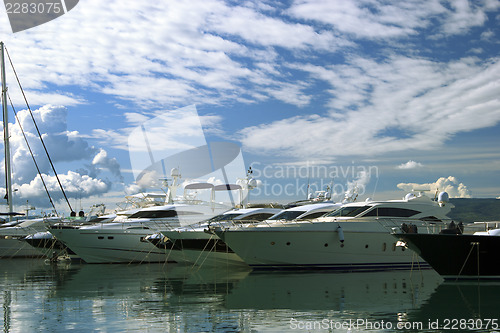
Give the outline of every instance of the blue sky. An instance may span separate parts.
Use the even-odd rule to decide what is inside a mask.
[[[338,195],[357,184],[363,195],[381,199],[398,198],[411,188],[447,190],[452,197],[500,197],[500,151],[498,147],[500,114],[499,1],[416,1],[394,2],[370,0],[350,1],[171,1],[141,2],[129,0],[111,1],[85,0],[61,17],[40,26],[13,34],[6,13],[1,12],[1,36],[8,49],[52,154],[73,203],[85,209],[91,204],[105,201],[110,208],[126,194],[142,188],[135,181],[128,138],[133,129],[151,119],[188,106],[196,107],[207,141],[229,140],[240,144],[246,167],[252,165],[261,178],[262,186],[251,198],[255,201],[292,201],[303,197],[304,184],[318,190],[333,182]],[[13,131],[14,171],[18,202],[29,201],[41,208],[47,204],[18,132]],[[25,108],[9,71],[9,91],[19,111]],[[172,141],[182,145],[184,127],[182,122],[174,125],[176,136]],[[312,174],[296,174],[308,168]]]

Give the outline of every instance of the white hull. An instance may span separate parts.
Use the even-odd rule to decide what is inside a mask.
[[[51,232],[55,237],[61,241],[87,263],[119,263],[142,262],[159,262],[176,261],[172,254],[167,251],[158,248],[143,239],[152,231],[147,229],[112,230],[100,229],[52,229]]]
[[[356,270],[409,269],[414,265],[422,265],[426,263],[412,251],[396,246],[397,239],[391,235],[385,227],[375,222],[356,222],[325,223],[327,222],[305,223],[301,225],[282,227],[265,227],[236,229],[219,233],[220,237],[250,266],[257,269],[332,269],[352,271]],[[337,229],[341,224],[344,241],[341,242],[342,235]]]

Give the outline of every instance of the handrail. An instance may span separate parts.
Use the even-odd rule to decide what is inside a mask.
[[[253,227],[257,228],[290,227],[295,227],[307,224],[324,223],[337,223],[352,222],[350,223],[367,222],[380,223],[385,224],[390,227],[398,227],[403,223],[409,223],[416,224],[420,226],[433,227],[437,225],[442,225],[442,227],[447,227],[445,226],[453,220],[449,219],[437,221],[432,221],[416,219],[406,218],[378,217],[361,217],[359,218],[337,218],[325,220],[321,218],[300,220],[266,220],[256,223],[250,225],[246,224],[234,224],[222,226],[221,229],[232,229]]]

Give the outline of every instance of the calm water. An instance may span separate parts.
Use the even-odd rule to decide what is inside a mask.
[[[448,322],[451,333],[460,331],[460,320],[477,320],[469,328],[485,327],[487,319],[500,320],[500,282],[445,283],[437,274],[429,270],[418,272],[336,273],[322,272],[300,273],[260,273],[221,269],[198,269],[174,264],[110,265],[92,265],[73,263],[46,264],[40,259],[0,260],[2,321],[3,332],[60,332],[68,330],[110,332],[269,332],[296,331],[341,332],[383,328],[387,331],[418,331],[397,329],[397,323],[412,325],[419,330],[426,330],[438,320],[441,326]]]

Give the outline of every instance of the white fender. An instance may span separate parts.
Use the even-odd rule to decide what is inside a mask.
[[[339,235],[339,239],[342,244],[344,241],[344,235],[342,227],[339,225],[337,229],[337,231]]]

